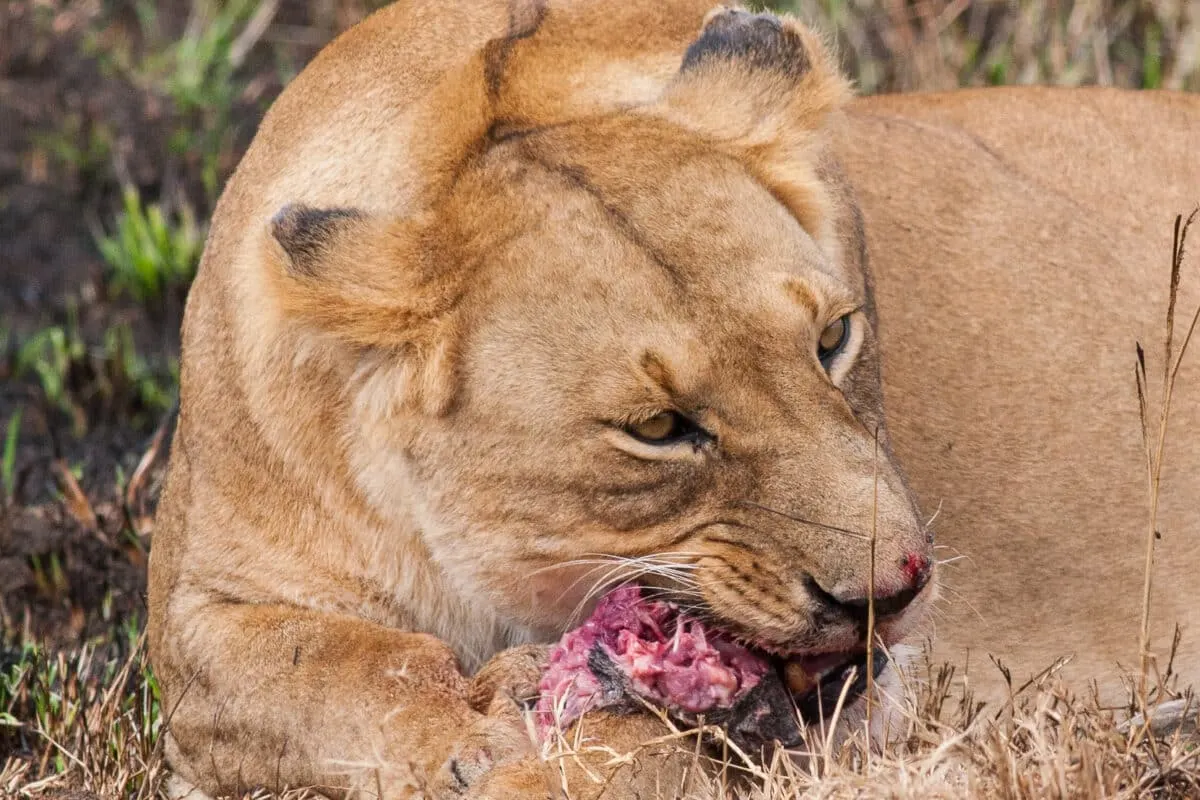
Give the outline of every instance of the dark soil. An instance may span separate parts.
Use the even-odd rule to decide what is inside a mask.
[[[134,0],[0,0],[0,447],[10,419],[21,417],[10,499],[0,486],[0,646],[31,636],[49,646],[68,648],[128,620],[144,620],[145,565],[153,510],[167,445],[153,436],[171,418],[169,403],[149,407],[120,382],[119,366],[101,352],[106,330],[128,325],[139,356],[170,390],[185,290],[180,286],[153,303],[140,304],[111,290],[95,240],[96,232],[110,228],[121,209],[123,189],[132,188],[169,212],[187,203],[201,221],[210,215],[220,184],[232,171],[265,110],[284,84],[328,39],[369,11],[368,2],[282,1],[266,36],[256,43],[236,75],[238,92],[222,118],[216,157],[218,187],[205,186],[200,155],[171,143],[182,133],[193,133],[213,120],[211,109],[179,111],[164,92],[149,86],[121,64],[139,63],[178,40],[194,7],[190,0],[156,2],[152,27],[139,20]],[[66,381],[72,409],[49,401],[31,370],[18,371],[20,351],[35,332],[58,326],[83,343],[85,355],[71,366]],[[131,492],[125,488],[145,454],[153,449],[151,465]]]

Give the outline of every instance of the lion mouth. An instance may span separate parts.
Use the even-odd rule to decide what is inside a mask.
[[[541,682],[537,709],[539,725],[544,735],[556,726],[564,729],[582,714],[595,708],[625,709],[648,703],[689,724],[703,719],[722,726],[739,746],[757,747],[777,742],[789,747],[801,743],[804,725],[831,718],[839,703],[846,707],[866,691],[868,679],[868,657],[865,651],[779,655],[739,642],[725,631],[687,616],[672,602],[646,598],[639,587],[626,585],[605,596],[584,624],[564,635],[553,652]],[[887,663],[883,652],[876,652],[870,661],[871,676],[878,676]]]
[[[879,678],[887,664],[886,654],[880,649],[869,654],[864,650],[846,653],[835,653],[812,656],[801,656],[786,662],[784,666],[785,683],[797,704],[797,709],[802,719],[811,722],[832,717],[840,701],[844,708],[866,693],[869,673],[871,679]]]

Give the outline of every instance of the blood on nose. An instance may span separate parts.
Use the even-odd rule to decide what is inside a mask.
[[[931,564],[929,559],[918,553],[910,553],[901,560],[901,571],[910,587],[918,591],[924,587],[928,581],[931,573]]]

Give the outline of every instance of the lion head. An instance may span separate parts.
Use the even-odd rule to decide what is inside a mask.
[[[515,32],[464,63],[432,91],[409,154],[425,178],[402,215],[343,205],[285,204],[261,229],[260,280],[298,352],[344,365],[323,417],[334,428],[350,486],[390,529],[413,531],[453,602],[497,618],[517,638],[549,638],[563,631],[601,588],[626,580],[652,586],[763,649],[820,660],[864,650],[869,604],[888,645],[908,632],[931,596],[932,545],[887,443],[866,252],[853,199],[822,144],[848,91],[818,40],[795,22],[734,10],[715,11],[648,102],[562,99],[523,76],[548,14],[533,7],[512,19]],[[439,628],[467,656],[484,646]],[[436,615],[440,599],[424,596],[414,617]]]

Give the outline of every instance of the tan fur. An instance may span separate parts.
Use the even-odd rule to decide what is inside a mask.
[[[1119,705],[1127,699],[1119,675],[1137,667],[1148,497],[1134,377],[1135,341],[1146,349],[1156,436],[1173,220],[1200,205],[1200,98],[1181,94],[1106,90],[1005,89],[926,96],[880,97],[856,103],[837,148],[863,207],[880,312],[886,405],[897,453],[928,514],[937,511],[939,558],[967,557],[940,572],[944,590],[935,628],[939,654],[962,663],[969,652],[971,682],[991,700],[1006,696],[1003,680],[986,655],[991,652],[1011,668],[1017,686],[1063,657],[1073,657],[1066,674],[1082,693],[1094,679],[1105,702]],[[1174,666],[1182,686],[1200,681],[1200,621],[1191,589],[1200,573],[1200,497],[1200,352],[1192,352],[1179,375],[1166,448],[1152,604],[1152,650],[1164,672],[1175,624],[1183,634]],[[1183,273],[1176,344],[1200,299],[1195,243]]]
[[[905,587],[904,558],[933,553],[883,426],[874,313],[855,204],[834,152],[864,196],[872,250],[879,264],[892,417],[908,419],[901,442],[925,499],[1001,492],[1020,462],[930,454],[922,437],[946,415],[955,441],[973,441],[969,414],[997,389],[968,370],[969,352],[952,359],[927,353],[942,335],[963,345],[944,310],[975,302],[922,285],[925,276],[984,270],[993,245],[1030,193],[1005,184],[998,220],[969,218],[968,193],[942,195],[907,175],[954,182],[993,197],[971,154],[947,144],[942,175],[883,103],[840,111],[848,91],[813,36],[794,22],[772,33],[767,61],[740,54],[683,61],[690,42],[747,20],[690,0],[660,3],[487,1],[457,8],[435,1],[390,6],[328,47],[277,101],[221,201],[185,318],[181,412],[151,565],[151,651],[170,715],[168,755],[178,774],[206,791],[313,784],[405,796],[543,797],[558,780],[537,765],[510,696],[530,683],[531,655],[513,646],[556,639],[606,581],[628,576],[686,592],[743,635],[782,650],[827,651],[860,646],[863,633],[826,602],[862,598],[870,590],[870,532],[877,532],[875,593],[882,598]],[[1014,492],[985,505],[955,504],[949,534],[965,550],[961,526],[1019,517],[1027,544],[1046,519],[1062,525],[1079,518],[1071,497],[1039,516]],[[665,451],[632,441],[618,426],[675,407],[716,433],[718,445]],[[854,335],[827,375],[815,356],[824,326],[851,311]],[[877,629],[887,645],[918,632],[934,586]],[[648,734],[646,717],[601,718],[592,724],[601,742],[632,743]],[[976,228],[953,248],[923,250],[923,229],[952,222]],[[684,568],[667,577],[613,570],[612,559],[651,556]],[[950,644],[1002,642],[1007,627],[1000,621],[952,630]],[[1024,624],[1035,607],[1005,589],[1003,619]],[[627,780],[670,779],[673,761],[660,759]],[[1035,557],[1011,544],[986,555],[1028,565]],[[1009,261],[1038,258],[1027,242],[1008,242]],[[1012,373],[1040,388],[1054,382],[1017,366]],[[1020,384],[1003,387],[1025,404],[1039,395]],[[1098,251],[1081,228],[1074,253]],[[943,370],[930,391],[924,359]],[[987,148],[965,132],[960,147]],[[466,677],[500,653],[472,684]]]

